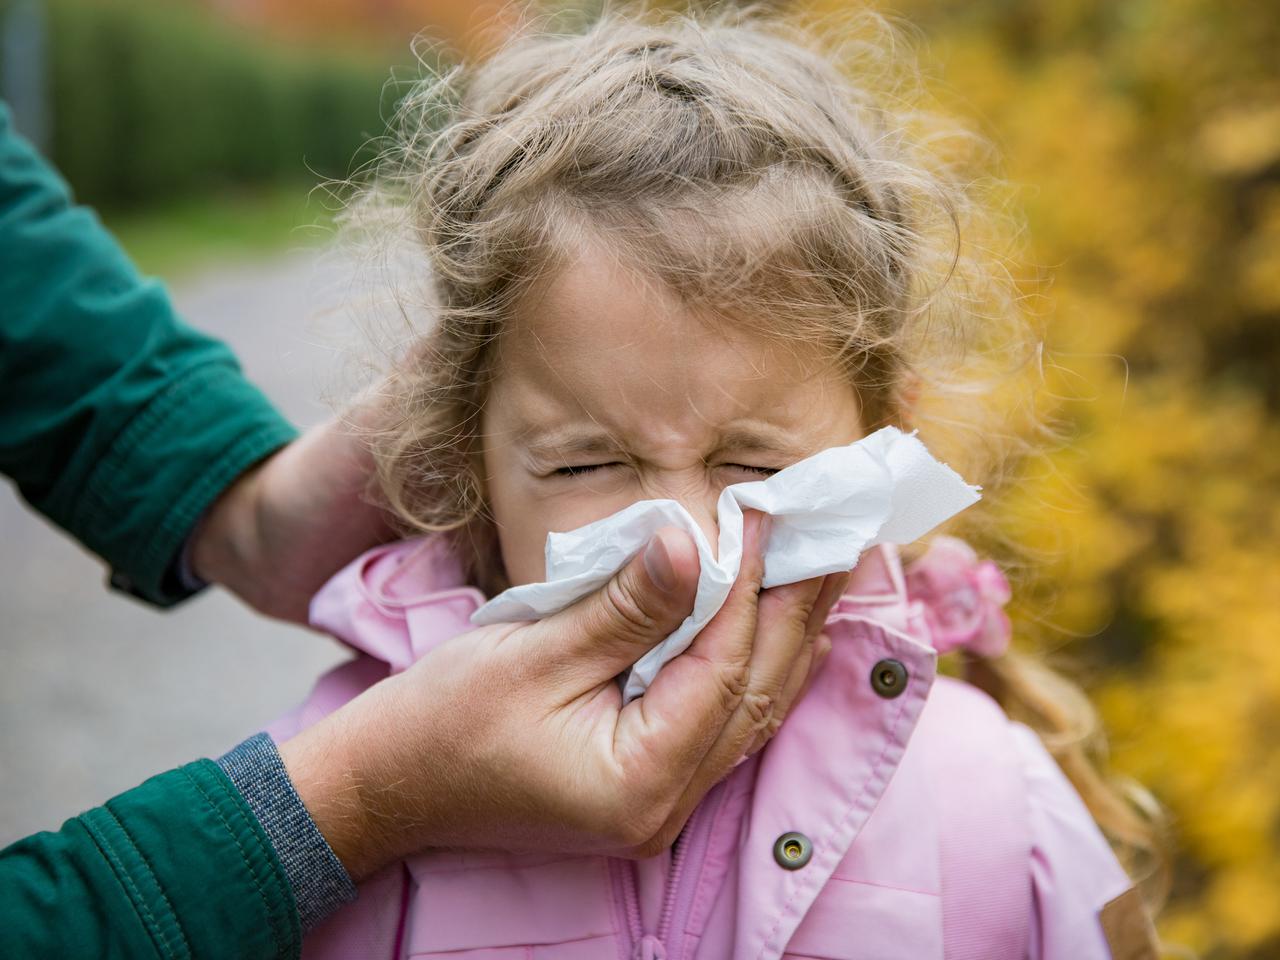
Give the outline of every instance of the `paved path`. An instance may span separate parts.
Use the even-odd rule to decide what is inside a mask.
[[[164,614],[105,589],[103,565],[24,506],[10,485],[0,482],[0,846],[37,829],[55,828],[66,818],[175,764],[222,751],[300,700],[318,675],[347,656],[331,639],[258,618],[221,591],[211,591]],[[181,284],[173,295],[187,319],[231,342],[249,374],[295,422],[304,425],[323,419],[328,409],[317,398],[339,395],[341,358],[332,332],[318,333],[313,290],[324,287],[315,255],[299,252],[271,262],[216,270]]]

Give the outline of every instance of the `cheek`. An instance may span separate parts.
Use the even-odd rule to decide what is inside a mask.
[[[614,480],[582,480],[550,485],[531,475],[506,446],[485,449],[482,464],[487,505],[494,519],[503,566],[511,586],[545,580],[545,544],[548,532],[570,530],[618,511],[640,497],[628,484]]]
[[[486,447],[482,459],[486,504],[493,519],[504,569],[511,586],[543,579],[542,545],[546,532],[537,513],[523,508],[524,495],[517,480],[517,467],[505,446]]]
[[[494,512],[498,527],[498,541],[509,585],[514,586],[543,580],[545,575],[544,546],[547,529],[541,519],[524,512],[516,511],[514,517],[504,518],[495,506]]]
[[[606,494],[580,483],[572,493],[566,492],[552,496],[539,495],[531,486],[522,490],[520,484],[498,482],[493,491],[490,504],[497,526],[499,544],[507,577],[512,586],[545,580],[545,545],[548,532],[570,530],[613,514],[638,499],[635,495]]]

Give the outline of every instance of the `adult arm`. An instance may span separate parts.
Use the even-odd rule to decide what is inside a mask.
[[[244,377],[227,346],[179,321],[161,284],[142,277],[90,209],[72,203],[67,186],[30,145],[13,131],[7,110],[0,103],[0,472],[12,477],[26,501],[110,564],[114,586],[165,607],[193,592],[177,578],[175,560],[198,518],[245,470],[295,437],[296,431]]]
[[[368,469],[353,438],[334,423],[315,429],[303,442],[289,444],[296,432],[243,376],[227,347],[179,322],[162,287],[141,277],[91,211],[74,205],[63,181],[13,129],[0,103],[0,466],[31,504],[109,562],[114,586],[165,607],[198,588],[177,575],[176,559],[185,542],[202,556],[204,578],[226,583],[260,609],[293,617],[324,576],[386,533],[374,508],[356,501]],[[258,749],[239,749],[217,765],[204,761],[166,773],[64,824],[62,830],[29,836],[0,853],[0,956],[294,955],[305,924],[351,891],[350,881],[307,816],[273,750]],[[275,770],[244,765],[245,757],[274,758]],[[336,536],[329,515],[340,515],[351,536]],[[317,549],[314,528],[324,525],[330,537]]]
[[[40,959],[78,956],[110,958],[181,958],[208,957],[283,958],[298,956],[301,939],[299,916],[286,874],[263,828],[222,768],[207,759],[162,774],[65,823],[59,831],[34,834],[0,851],[0,956]]]

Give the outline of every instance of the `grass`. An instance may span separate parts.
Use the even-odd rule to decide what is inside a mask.
[[[324,207],[332,201],[320,191],[310,194],[311,184],[271,186],[252,191],[237,191],[201,197],[146,211],[103,212],[103,220],[144,273],[171,280],[213,264],[242,261],[296,248],[320,245],[329,237],[333,213]]]

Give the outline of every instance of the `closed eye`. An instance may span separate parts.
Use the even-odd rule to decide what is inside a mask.
[[[610,462],[608,463],[573,465],[560,467],[552,471],[552,475],[557,476],[570,477],[586,475],[607,469],[622,466],[620,462]],[[742,464],[730,463],[721,465],[727,468],[736,469],[761,476],[767,477],[779,472],[779,468],[765,467]]]
[[[763,476],[770,476],[778,472],[780,468],[764,467],[741,464],[725,464],[724,466],[745,471],[749,473],[757,474]]]
[[[593,473],[604,469],[623,465],[616,462],[608,463],[575,465],[558,468],[553,471],[553,475],[569,477]]]

